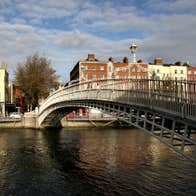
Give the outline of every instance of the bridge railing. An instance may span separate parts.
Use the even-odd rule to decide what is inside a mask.
[[[83,82],[59,89],[49,96],[39,108],[39,114],[40,114],[49,107],[58,103],[66,101],[86,99],[94,99],[110,101],[116,101],[125,103],[130,104],[136,104],[141,105],[152,108],[166,111],[177,115],[183,117],[189,118],[195,120],[196,118],[196,83],[193,81],[160,80],[138,79],[109,79],[105,80],[98,80]]]

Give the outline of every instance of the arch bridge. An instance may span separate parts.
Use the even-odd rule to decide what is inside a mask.
[[[110,114],[114,117],[142,130],[155,137],[179,153],[196,162],[196,91],[196,83],[192,81],[153,80],[145,79],[126,79],[124,80],[116,79],[82,82],[62,88],[52,93],[39,108],[38,124],[42,127],[56,127],[60,125],[60,120],[64,117],[66,113],[70,113],[74,109],[79,107],[92,108],[96,108],[102,111]]]

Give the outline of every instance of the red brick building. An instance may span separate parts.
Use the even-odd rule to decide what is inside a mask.
[[[148,63],[141,63],[143,62],[135,63],[130,63],[122,62],[124,63],[117,62],[119,63],[114,63],[115,75],[116,78],[123,79],[129,78],[134,79],[147,79],[148,77]]]
[[[187,66],[187,80],[194,81],[196,81],[196,67],[191,66]]]
[[[196,89],[196,82],[195,84],[196,78],[196,67],[188,66],[187,67],[187,80],[190,81],[186,84],[188,85],[187,87],[187,91],[192,93],[191,97],[195,97]]]
[[[76,80],[81,81],[94,80],[107,78],[107,62],[101,61],[100,61],[96,59],[94,54],[88,54],[88,58],[86,60],[82,61],[78,61],[76,65],[74,67],[70,73],[70,79],[71,81]]]
[[[94,54],[88,54],[88,56],[86,60],[82,61],[78,61],[70,73],[70,80],[73,81],[77,81],[98,80],[102,80],[108,78],[127,79],[125,78],[142,79],[146,79],[148,76],[148,71],[147,73],[148,67],[148,63],[139,62],[135,63],[129,63],[127,57],[124,57],[122,62],[113,62],[112,58],[110,57],[108,61],[100,61],[96,59]]]

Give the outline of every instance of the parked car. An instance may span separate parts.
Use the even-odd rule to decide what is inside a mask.
[[[19,119],[21,119],[22,115],[20,112],[12,112],[14,113],[10,113],[10,118]]]

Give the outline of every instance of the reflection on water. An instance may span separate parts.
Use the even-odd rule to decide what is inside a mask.
[[[154,138],[139,130],[133,129],[107,129],[55,130],[40,131],[27,129],[15,129],[11,130],[1,129],[0,134],[0,195],[84,195],[169,195],[196,195],[196,172],[195,165],[174,152]]]

